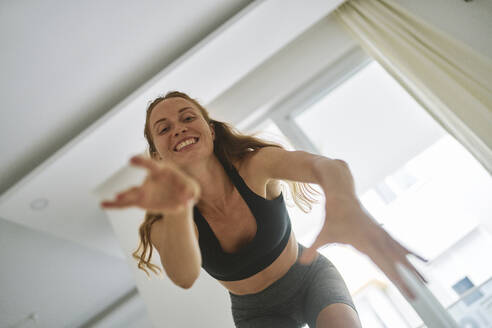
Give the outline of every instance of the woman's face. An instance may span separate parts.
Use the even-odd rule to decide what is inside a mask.
[[[158,159],[171,160],[177,164],[181,165],[193,163],[202,158],[205,158],[213,154],[213,142],[215,135],[212,126],[208,124],[201,114],[200,110],[191,102],[183,98],[176,97],[163,100],[154,107],[149,118],[149,126],[158,155]]]

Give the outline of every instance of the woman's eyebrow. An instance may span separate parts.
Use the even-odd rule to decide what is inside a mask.
[[[167,118],[162,118],[158,120],[154,123],[154,129],[156,125],[160,122],[167,120]],[[178,114],[188,109],[192,109],[191,110],[194,108],[190,107],[183,107],[185,108],[181,108],[178,112]]]

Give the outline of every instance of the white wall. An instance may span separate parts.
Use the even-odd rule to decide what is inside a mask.
[[[134,288],[134,281],[128,269],[128,265],[124,260],[95,251],[69,241],[16,224],[0,218],[0,257],[1,261],[0,278],[0,327],[32,327],[25,325],[14,325],[19,323],[31,313],[37,313],[38,317],[36,327],[76,327],[81,325],[94,315],[112,304],[114,300]]]

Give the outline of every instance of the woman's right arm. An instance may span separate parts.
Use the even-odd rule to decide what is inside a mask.
[[[162,219],[157,221],[152,225],[151,232],[151,241],[158,251],[160,256],[162,265],[169,278],[177,285],[185,289],[190,288],[199,276],[202,262],[198,239],[198,231],[193,219],[193,205],[189,205],[184,207],[182,211],[171,214],[165,214]]]
[[[162,219],[155,221],[152,225],[150,235],[151,243],[155,246],[159,253],[163,267],[169,277],[174,283],[183,288],[190,288],[199,275],[202,261],[198,240],[198,233],[193,218],[193,207],[198,201],[201,193],[199,184],[172,162],[164,163],[159,163],[151,159],[136,156],[131,159],[131,163],[148,170],[148,174],[141,186],[136,186],[117,194],[114,201],[102,201],[101,206],[110,209],[124,208],[136,206],[156,214],[162,214]]]

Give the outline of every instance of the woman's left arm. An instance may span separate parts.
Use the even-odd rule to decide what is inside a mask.
[[[262,179],[277,179],[319,184],[323,189],[325,195],[334,195],[349,194],[355,196],[355,191],[353,178],[348,170],[348,165],[343,160],[337,159],[333,159],[303,151],[288,151],[281,148],[273,147],[265,147],[256,151],[249,162],[249,167],[255,176],[262,175]]]
[[[318,248],[330,243],[338,243],[349,244],[369,256],[372,260],[401,291],[413,299],[414,295],[406,285],[396,269],[396,262],[401,263],[425,282],[427,281],[408,260],[406,256],[411,254],[424,261],[426,260],[406,248],[388,234],[377,222],[363,206],[357,197],[355,189],[354,180],[347,163],[342,160],[329,158],[302,151],[287,151],[280,148],[266,147],[261,149],[252,157],[251,167],[257,174],[264,174],[267,179],[281,179],[318,184],[323,189],[325,196],[325,219],[322,229],[312,245],[305,250],[299,261],[304,264],[309,263],[313,260]]]

